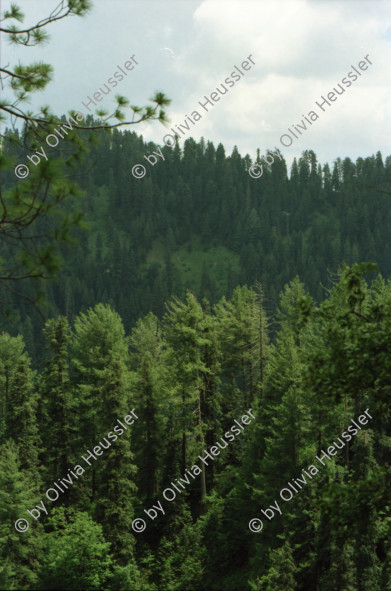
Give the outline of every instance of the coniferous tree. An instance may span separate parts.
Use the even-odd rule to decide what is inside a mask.
[[[139,418],[134,427],[134,437],[138,471],[139,494],[150,500],[156,494],[161,476],[162,449],[161,442],[165,440],[164,433],[167,413],[169,412],[167,393],[168,369],[166,365],[166,354],[157,317],[151,313],[146,318],[139,320],[132,332],[130,339],[130,345],[133,351],[131,358],[131,366],[135,370],[134,379],[134,398]]]
[[[21,467],[36,471],[38,467],[38,455],[41,443],[37,422],[37,415],[38,395],[34,382],[35,372],[31,371],[29,355],[24,351],[24,344],[22,336],[12,337],[3,332],[0,336],[0,397],[3,421],[1,443],[11,438],[18,446],[20,454]]]
[[[8,442],[0,446],[0,586],[4,589],[32,589],[37,583],[37,568],[42,555],[42,523],[32,523],[33,520],[26,511],[33,509],[40,496],[34,480],[21,469],[19,457],[20,451],[13,441],[9,440]],[[20,524],[20,530],[15,530],[15,522],[21,519],[27,519],[31,529],[26,529],[26,522]]]
[[[106,587],[112,576],[110,569],[112,559],[109,553],[110,544],[104,540],[101,526],[95,524],[87,513],[80,513],[69,509],[55,508],[49,519],[50,531],[44,535],[44,556],[42,562],[39,566],[39,581],[40,589],[56,590],[67,589],[76,591],[80,589],[98,590]]]
[[[76,377],[79,394],[77,400],[80,417],[81,436],[80,447],[86,446],[92,453],[96,445],[101,446],[97,453],[96,460],[92,459],[90,489],[91,500],[96,504],[96,516],[103,524],[105,535],[112,543],[114,554],[123,566],[133,555],[134,538],[130,530],[133,513],[133,498],[136,489],[134,481],[136,472],[130,440],[129,427],[125,431],[115,424],[133,411],[138,416],[130,390],[129,361],[128,347],[121,319],[109,306],[98,305],[76,319],[73,343],[73,362],[77,372]],[[117,434],[112,431],[117,426]],[[111,436],[107,438],[109,431]]]
[[[77,429],[75,413],[72,407],[71,388],[68,357],[69,353],[70,331],[69,323],[65,317],[60,318],[47,321],[44,331],[44,335],[46,343],[46,360],[40,384],[40,420],[45,450],[42,456],[43,460],[43,465],[47,467],[48,473],[48,480],[55,480],[66,474],[71,458],[72,450],[76,456],[73,442]]]
[[[184,473],[188,463],[188,433],[196,424],[192,416],[196,410],[202,377],[201,375],[206,369],[202,361],[202,347],[205,343],[205,339],[202,334],[202,328],[203,312],[194,295],[188,292],[185,303],[175,299],[167,305],[168,310],[164,319],[164,335],[170,349],[168,353],[175,387],[175,391],[180,406],[182,438],[181,469]],[[199,435],[204,442],[204,434],[202,429]]]
[[[285,542],[283,546],[272,551],[270,557],[271,566],[270,567],[268,573],[261,581],[260,589],[267,591],[296,591],[297,587],[295,579],[295,574],[297,570],[292,554],[292,550],[289,542]],[[256,589],[254,585],[252,589]]]

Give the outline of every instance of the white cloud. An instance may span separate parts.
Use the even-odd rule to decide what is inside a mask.
[[[368,54],[373,65],[323,113],[319,108],[320,118],[297,140],[285,152],[289,160],[311,146],[322,160],[333,160],[337,155],[354,157],[388,149],[386,129],[390,130],[390,101],[386,100],[390,80],[386,76],[390,56],[389,5],[383,2],[311,2],[304,0],[284,2],[222,2],[214,0],[205,0],[194,12],[194,36],[189,40],[183,61],[178,64],[177,74],[188,80],[186,86],[192,96],[208,94],[229,74],[234,64],[238,65],[251,53],[257,65],[207,114],[208,120],[198,124],[198,133],[221,142],[229,149],[236,143],[242,153],[249,152],[254,156],[256,148],[278,145],[280,136],[290,125],[301,121],[302,117],[315,107],[315,101],[332,90],[351,69]]]
[[[53,63],[56,79],[33,104],[52,103],[60,113],[78,107],[85,97],[99,88],[119,65],[134,53],[140,64],[117,90],[130,98],[132,103],[145,104],[155,90],[163,90],[174,100],[168,112],[173,124],[182,123],[186,115],[196,108],[204,116],[191,131],[196,140],[202,135],[216,144],[221,142],[229,153],[235,144],[243,155],[247,152],[254,157],[257,149],[278,146],[280,136],[313,108],[316,100],[325,95],[368,53],[373,64],[307,131],[283,152],[289,162],[307,148],[313,148],[321,162],[331,161],[338,156],[364,156],[380,150],[388,155],[391,122],[390,80],[388,74],[391,40],[390,3],[380,0],[358,1],[260,0],[146,1],[95,0],[93,12],[85,19],[73,18],[52,25],[49,49],[3,48],[3,61],[29,63],[32,57]],[[251,53],[256,64],[208,113],[201,111],[197,101],[208,95]],[[53,6],[52,0],[26,0],[20,2],[30,22],[43,17]],[[146,139],[161,142],[165,131],[157,122],[133,128]],[[161,51],[165,46],[173,50],[175,57],[167,50]],[[111,96],[104,98],[110,105],[113,101]]]

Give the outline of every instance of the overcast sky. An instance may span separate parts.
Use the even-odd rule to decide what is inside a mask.
[[[54,68],[54,79],[43,92],[35,93],[30,109],[48,103],[58,115],[73,109],[88,113],[83,104],[134,54],[138,64],[98,106],[110,109],[113,105],[113,95],[119,93],[128,97],[132,104],[145,105],[156,90],[163,90],[173,101],[168,112],[172,125],[181,123],[196,109],[203,117],[185,134],[198,140],[201,136],[217,145],[221,142],[229,155],[235,145],[243,157],[247,152],[254,160],[257,147],[263,152],[279,147],[289,164],[306,149],[314,150],[322,164],[333,161],[337,156],[355,158],[373,154],[380,150],[384,157],[390,154],[391,120],[390,66],[391,48],[391,2],[382,0],[357,1],[287,0],[196,0],[95,0],[89,16],[67,18],[50,26],[51,41],[43,47],[29,48],[11,46],[2,39],[2,65],[26,64],[36,60],[48,61]],[[250,54],[255,64],[207,113],[198,104],[231,74]],[[315,103],[328,94],[367,54],[372,65],[323,112]],[[57,4],[57,0],[16,0],[26,16],[24,23],[30,25],[48,15]],[[288,147],[281,147],[280,137],[315,109],[319,117]],[[158,121],[131,127],[144,138],[162,144],[162,138],[168,131]],[[2,11],[10,6],[9,0],[1,0]]]

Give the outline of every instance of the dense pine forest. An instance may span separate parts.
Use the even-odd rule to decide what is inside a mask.
[[[184,300],[171,299],[162,318],[148,313],[126,334],[120,316],[109,305],[99,304],[76,317],[72,326],[64,315],[48,320],[43,330],[45,354],[40,372],[34,371],[21,336],[11,337],[3,331],[0,341],[1,444],[0,469],[1,559],[0,588],[42,589],[237,590],[382,590],[390,588],[391,557],[390,536],[390,454],[391,284],[378,275],[370,288],[362,276],[373,266],[356,264],[343,270],[327,298],[318,307],[297,278],[280,293],[274,340],[268,338],[270,318],[264,313],[262,288],[238,287],[214,306],[188,292]],[[330,445],[367,409],[372,421],[335,445],[344,450],[325,458]],[[263,513],[289,481],[296,492],[289,504],[279,500],[282,514],[269,521]],[[314,474],[314,463],[319,473],[306,486],[296,485],[303,470]],[[248,524],[255,516],[263,520],[263,531],[251,534]],[[138,534],[132,531],[132,519],[145,518],[146,530]],[[24,533],[15,532],[14,521],[27,518],[31,527]],[[212,446],[217,443],[221,449],[217,458]],[[129,421],[131,411],[138,419]]]
[[[361,2],[359,12],[347,2],[287,2],[225,2],[223,11],[211,0],[94,3],[90,0],[4,1],[0,16],[0,392],[0,589],[82,591],[391,591],[391,246],[391,159],[384,141],[389,115],[384,73],[390,53],[389,17],[383,3]],[[320,118],[304,115],[311,105],[317,105]],[[203,116],[189,110],[199,96]],[[174,144],[164,146],[164,128]],[[57,39],[43,50],[52,32]],[[254,165],[264,173],[253,179]]]
[[[77,179],[85,195],[62,206],[70,212],[76,204],[84,216],[84,226],[73,233],[74,243],[61,247],[65,267],[56,282],[41,282],[47,302],[39,308],[45,319],[16,292],[3,306],[0,341],[0,554],[0,587],[4,589],[79,589],[255,591],[382,591],[391,589],[390,492],[391,433],[389,408],[391,359],[391,254],[387,239],[391,226],[389,199],[391,157],[374,156],[320,165],[313,151],[305,151],[288,173],[286,163],[277,159],[258,181],[247,174],[251,159],[204,141],[186,140],[183,147],[162,148],[165,159],[138,180],[131,176],[131,167],[155,148],[131,131],[103,133],[99,146],[87,155]],[[29,531],[15,531],[15,521],[28,520]],[[255,518],[262,520],[262,531],[250,531],[249,524]],[[144,532],[133,529],[140,518],[146,522]],[[4,186],[12,185],[12,173],[4,174]],[[33,294],[33,279],[23,295]],[[3,246],[2,257],[14,256]],[[365,410],[371,418],[364,427]],[[337,453],[328,452],[334,441]]]
[[[275,311],[281,290],[297,275],[318,303],[322,300],[341,264],[350,264],[361,261],[375,261],[384,277],[391,275],[391,251],[386,247],[391,225],[390,199],[391,157],[382,158],[381,153],[352,162],[349,158],[336,158],[334,164],[319,164],[315,152],[307,149],[298,161],[294,160],[288,175],[286,161],[276,158],[271,167],[263,165],[264,173],[260,179],[252,179],[247,171],[252,162],[249,156],[241,157],[236,147],[228,157],[221,143],[216,149],[212,142],[185,140],[183,147],[161,147],[165,160],[148,167],[145,178],[135,179],[131,173],[132,166],[157,149],[156,144],[146,144],[135,132],[115,130],[109,134],[101,133],[99,146],[89,153],[73,178],[84,191],[84,198],[69,198],[66,211],[71,212],[75,208],[84,214],[84,228],[72,233],[77,244],[60,248],[65,264],[63,272],[56,283],[42,283],[41,287],[46,296],[45,316],[65,315],[71,319],[97,302],[107,303],[120,314],[127,332],[143,316],[150,311],[160,316],[164,313],[166,301],[175,295],[183,300],[189,288],[201,302],[204,297],[213,305],[224,295],[230,297],[237,285],[261,283],[265,293],[265,307],[271,313]],[[42,354],[41,317],[24,306],[24,299],[0,288],[0,293],[9,304],[4,310],[10,317],[2,326],[9,332],[22,331],[33,359]],[[25,153],[7,144],[7,152],[17,155],[17,161],[26,161]],[[4,174],[4,187],[14,184],[15,175],[11,171]],[[23,294],[33,298],[34,286],[27,283]],[[5,246],[4,257],[13,257],[12,248]],[[56,220],[44,220],[41,225],[54,224]],[[89,133],[80,131],[79,135],[86,139]],[[94,124],[91,115],[86,123]]]

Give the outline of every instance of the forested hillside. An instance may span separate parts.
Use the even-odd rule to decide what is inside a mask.
[[[247,173],[251,162],[249,156],[241,157],[236,148],[228,157],[221,143],[217,148],[210,142],[186,140],[182,148],[161,147],[164,158],[151,167],[143,157],[157,148],[153,143],[146,144],[135,132],[113,130],[108,133],[101,133],[99,145],[88,154],[74,178],[85,191],[84,200],[68,198],[66,211],[70,212],[75,208],[84,212],[87,229],[74,232],[79,244],[63,248],[65,268],[57,283],[41,285],[49,300],[45,316],[64,314],[70,318],[98,302],[109,303],[120,315],[128,331],[139,317],[151,311],[160,316],[164,311],[164,302],[174,295],[184,299],[187,289],[215,304],[223,295],[231,296],[236,285],[263,283],[268,311],[274,311],[284,285],[298,275],[317,302],[325,296],[324,287],[330,287],[329,277],[336,273],[340,264],[374,260],[385,277],[391,274],[391,250],[388,239],[391,229],[390,195],[385,191],[390,189],[391,156],[384,158],[380,155],[359,158],[355,164],[348,158],[337,158],[334,164],[318,163],[314,151],[305,151],[299,161],[295,159],[288,175],[286,162],[276,157],[270,167],[264,164],[262,178],[254,179]],[[33,356],[41,356],[41,319],[23,306],[17,295],[10,297],[18,306],[8,306],[5,310],[15,310],[9,322],[3,319],[3,328],[11,332],[22,331]],[[130,170],[138,162],[144,162],[148,171],[143,179],[135,179]],[[24,153],[9,144],[9,154],[16,153],[20,161],[26,160]],[[11,170],[4,175],[5,186],[15,181]],[[86,122],[91,125],[94,121],[90,115]],[[79,132],[80,136],[88,137],[86,132]]]
[[[183,149],[163,147],[164,160],[149,168],[144,179],[134,179],[130,168],[155,148],[132,132],[103,132],[98,147],[90,151],[74,177],[85,192],[82,200],[72,194],[62,206],[65,216],[77,209],[84,213],[84,227],[73,231],[74,244],[61,246],[65,267],[56,282],[42,282],[46,323],[18,293],[1,288],[3,297],[0,342],[0,556],[0,588],[75,589],[258,591],[377,591],[391,589],[390,504],[390,396],[391,282],[391,252],[387,241],[391,225],[389,202],[391,157],[375,156],[320,165],[313,151],[306,151],[288,174],[285,161],[276,159],[259,180],[249,177],[250,157],[242,158],[236,149],[227,157],[222,145],[186,140]],[[22,160],[24,155],[11,144],[7,147]],[[4,174],[4,185],[12,186],[12,174]],[[23,295],[34,295],[32,279]],[[3,246],[2,257],[12,257],[12,251]],[[47,220],[37,221],[43,233]]]
[[[213,0],[168,1],[3,0],[0,13],[0,591],[391,591],[391,179],[389,81],[385,75],[391,56],[390,11],[385,2],[361,1],[359,10],[347,0],[332,4],[314,0],[217,3]]]
[[[383,591],[391,588],[390,505],[390,459],[391,284],[378,276],[369,288],[363,274],[373,271],[373,265],[355,265],[342,271],[327,299],[317,306],[296,278],[280,294],[273,342],[269,337],[270,319],[264,309],[262,288],[237,287],[213,306],[188,292],[184,300],[171,299],[162,317],[150,313],[138,320],[127,335],[118,312],[100,302],[70,323],[64,315],[48,320],[44,328],[45,356],[39,373],[33,370],[21,336],[11,337],[3,332],[0,338],[0,524],[0,587],[4,589],[115,589],[147,591],[175,590],[350,591]],[[260,533],[251,533],[248,523],[255,518],[263,523]]]

